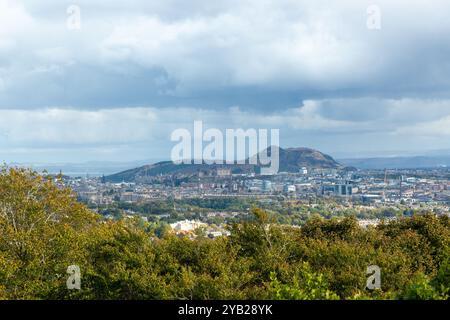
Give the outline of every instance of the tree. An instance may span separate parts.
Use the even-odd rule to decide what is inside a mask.
[[[114,221],[104,219],[77,201],[73,192],[64,187],[58,178],[40,175],[30,170],[3,167],[0,172],[0,299],[337,299],[448,299],[450,284],[450,218],[426,214],[382,224],[375,228],[361,229],[353,217],[326,220],[319,217],[310,220],[301,228],[278,224],[270,211],[253,208],[251,217],[237,222],[230,228],[231,236],[214,239],[178,237],[169,231],[167,223],[157,222],[143,223],[140,218]],[[366,290],[366,269],[370,264],[381,267],[381,289],[374,292]],[[81,290],[70,290],[66,287],[67,267],[76,264],[81,270]]]
[[[17,299],[43,297],[55,287],[65,284],[66,268],[75,262],[83,259],[84,254],[83,249],[84,241],[83,232],[89,228],[98,221],[98,216],[76,201],[75,195],[69,190],[61,186],[59,182],[50,177],[43,177],[32,171],[26,169],[4,168],[0,172],[0,262],[2,266],[0,270],[0,282],[3,287],[3,292],[7,297]]]
[[[269,298],[277,300],[335,300],[340,299],[338,295],[330,290],[322,274],[319,274],[312,271],[308,263],[302,263],[298,269],[297,273],[289,284],[283,284],[278,280],[275,272],[272,272],[270,276],[269,291]]]

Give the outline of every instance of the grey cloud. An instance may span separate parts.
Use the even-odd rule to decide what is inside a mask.
[[[169,97],[176,86],[175,80],[171,79],[165,70],[157,67],[144,69],[138,68],[132,63],[127,63],[116,64],[114,69],[110,68],[104,68],[94,65],[75,64],[59,66],[52,65],[32,71],[28,71],[12,76],[12,82],[8,85],[7,94],[0,94],[0,105],[6,107],[27,108],[64,106],[77,107],[87,109],[96,109],[105,107],[128,106],[139,106],[143,104],[163,102]]]
[[[448,6],[446,1],[432,0],[432,10],[418,3],[378,1],[382,12],[382,30],[372,32],[366,28],[366,5],[358,1],[346,1],[338,6],[324,1],[214,1],[134,1],[129,2],[77,1],[82,10],[82,30],[70,33],[65,28],[65,5],[58,1],[27,1],[21,6],[15,1],[9,1],[26,22],[14,35],[0,34],[0,40],[13,44],[1,51],[0,76],[2,85],[0,91],[0,107],[41,107],[61,105],[89,108],[99,108],[107,106],[131,106],[145,104],[156,106],[182,106],[221,108],[234,105],[265,111],[292,107],[304,100],[332,98],[434,98],[445,99],[449,97],[450,43],[442,41],[450,32],[450,22],[444,19]],[[36,93],[24,101],[22,93],[30,88],[36,88]],[[49,66],[55,70],[32,74],[29,70],[46,70]],[[61,48],[62,55],[50,51],[56,47]],[[117,69],[130,71],[122,73]]]
[[[350,99],[330,99],[321,101],[317,110],[323,117],[336,120],[367,121],[380,123],[380,128],[382,128],[384,123],[392,123],[398,125],[407,123],[412,124],[437,120],[450,114],[450,101],[438,99],[390,99],[368,98],[352,98]]]
[[[120,159],[124,156],[139,158],[168,154],[168,134],[171,129],[190,126],[194,120],[203,120],[210,126],[221,128],[250,127],[281,128],[283,146],[310,146],[328,152],[372,152],[380,150],[448,148],[450,105],[450,44],[447,40],[450,30],[447,0],[421,2],[377,0],[382,13],[382,28],[376,32],[366,28],[366,1],[346,0],[335,3],[323,0],[240,0],[194,1],[174,0],[161,1],[133,0],[124,1],[88,0],[73,1],[81,8],[82,30],[72,31],[66,29],[67,3],[56,0],[0,0],[0,145],[3,159],[14,156],[43,158],[47,149],[49,158],[79,157]],[[155,117],[147,122],[135,120],[142,116],[142,109],[151,110]],[[59,124],[46,120],[49,110],[57,110]],[[77,128],[82,128],[83,134],[77,142]]]

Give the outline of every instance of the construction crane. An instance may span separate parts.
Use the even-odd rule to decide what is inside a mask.
[[[386,195],[387,179],[388,172],[387,168],[385,168],[384,173],[384,183],[382,195],[383,202],[386,202]]]
[[[400,187],[399,185],[400,189],[400,200],[402,200],[403,196],[403,176],[401,173],[400,178]]]

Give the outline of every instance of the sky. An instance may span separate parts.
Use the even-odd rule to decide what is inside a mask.
[[[55,0],[0,0],[0,161],[29,163],[40,162],[129,161],[146,159],[167,160],[175,143],[170,140],[171,131],[180,128],[192,129],[194,120],[201,120],[207,128],[227,129],[248,128],[280,129],[280,142],[283,147],[311,147],[340,158],[392,155],[426,154],[434,150],[450,150],[450,7],[448,0],[387,1],[383,0],[328,1],[280,0],[132,0],[122,1],[88,0],[71,1]]]

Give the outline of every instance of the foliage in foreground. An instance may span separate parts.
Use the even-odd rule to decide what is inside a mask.
[[[75,196],[56,181],[28,170],[3,168],[0,174],[0,298],[5,299],[448,299],[450,284],[450,222],[447,216],[420,215],[367,229],[361,229],[354,218],[339,220],[310,219],[301,229],[279,225],[270,220],[266,212],[255,208],[253,220],[234,225],[228,238],[190,240],[165,233],[160,239],[152,230],[138,221],[105,221],[77,201]],[[377,264],[381,269],[381,290],[366,291],[366,267]],[[66,286],[68,265],[78,265],[81,270],[81,290],[68,290]]]

